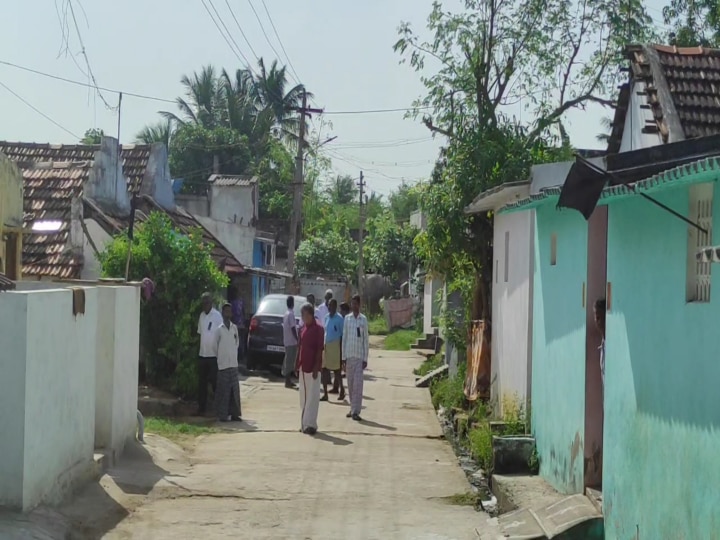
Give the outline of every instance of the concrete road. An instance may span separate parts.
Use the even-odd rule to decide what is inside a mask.
[[[321,404],[319,419],[320,433],[312,437],[300,433],[298,393],[262,379],[250,379],[243,383],[243,415],[246,421],[233,431],[206,436],[188,453],[161,438],[150,436],[148,446],[131,451],[130,459],[103,479],[100,492],[87,492],[66,511],[87,538],[158,540],[233,538],[256,539],[368,540],[372,539],[461,540],[478,538],[474,530],[487,518],[468,507],[450,505],[445,498],[470,490],[448,443],[443,438],[426,390],[414,388],[412,370],[421,360],[415,353],[392,353],[373,349],[366,377],[364,423],[357,423],[345,417],[349,406],[333,401]]]

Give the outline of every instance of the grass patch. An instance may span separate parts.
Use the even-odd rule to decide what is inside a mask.
[[[219,432],[215,427],[199,424],[191,424],[172,419],[151,417],[145,418],[145,432],[159,435],[174,441],[180,441],[198,437],[204,435]]]
[[[489,424],[485,421],[470,430],[468,434],[469,449],[473,457],[484,471],[492,471],[493,452],[492,449],[492,439],[493,435]]]
[[[398,330],[388,334],[385,340],[384,345],[385,350],[400,351],[407,351],[411,350],[411,345],[415,343],[422,335],[412,328],[407,330]]]
[[[456,376],[452,377],[444,377],[434,381],[431,387],[431,391],[432,403],[436,409],[441,406],[448,410],[455,408],[461,408],[465,401],[464,388],[466,369],[466,365],[462,364],[459,368]]]
[[[369,320],[368,323],[369,335],[387,335],[389,332],[386,321],[384,316],[380,315],[376,316],[372,316]]]
[[[439,354],[428,357],[418,368],[413,370],[414,375],[422,377],[428,374],[438,368],[442,366],[444,362],[443,355]]]
[[[457,506],[465,506],[478,507],[480,499],[479,495],[471,492],[465,492],[441,498],[449,504]]]

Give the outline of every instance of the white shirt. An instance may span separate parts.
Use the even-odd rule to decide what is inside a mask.
[[[315,311],[316,317],[315,317],[320,325],[320,326],[324,327],[324,322],[326,317],[329,313],[329,309],[326,303],[322,303]]]
[[[222,316],[218,310],[212,308],[209,313],[201,312],[198,323],[198,333],[200,336],[200,346],[199,357],[217,357],[217,345],[215,337],[215,332],[223,323]]]
[[[288,309],[286,313],[283,318],[283,343],[285,347],[298,345],[298,342],[291,328],[297,328],[295,315],[293,309]]]
[[[224,323],[215,330],[215,338],[217,353],[218,370],[238,367],[238,357],[239,337],[238,328],[234,323],[230,322],[230,327],[226,327]]]
[[[363,314],[359,314],[356,318],[352,312],[345,317],[344,322],[342,342],[342,359],[346,360],[351,358],[360,359],[367,363],[369,352],[369,331],[367,319]]]

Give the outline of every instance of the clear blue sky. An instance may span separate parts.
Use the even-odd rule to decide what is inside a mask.
[[[418,75],[405,65],[398,65],[399,57],[392,50],[400,21],[410,21],[416,29],[423,30],[432,0],[315,0],[309,3],[295,0],[265,0],[280,37],[301,80],[316,96],[314,104],[332,112],[405,107],[424,92]],[[170,99],[181,93],[179,77],[209,63],[232,70],[241,65],[214,25],[200,0],[74,0],[75,12],[89,61],[100,86]],[[404,179],[410,183],[429,176],[439,145],[420,123],[404,119],[402,112],[381,114],[326,115],[321,137],[339,137],[325,147],[336,171],[357,175],[362,168],[371,189],[386,195]],[[88,81],[77,34],[71,20],[69,26],[69,52],[62,51],[64,38],[56,7],[62,8],[66,0],[24,0],[3,9],[4,28],[0,36],[0,59],[71,79]],[[117,114],[107,109],[95,92],[0,65],[0,82],[75,135],[81,136],[87,128],[97,127],[109,134],[117,134]],[[73,136],[45,119],[0,85],[0,139],[60,143],[76,142]],[[143,126],[158,119],[156,111],[174,107],[170,104],[125,96],[122,109],[121,140],[129,143]],[[269,63],[275,56],[247,0],[228,0],[254,51]],[[577,147],[595,147],[600,117],[610,112],[596,108],[569,116],[571,137]],[[255,63],[255,57],[240,33],[225,0],[211,0],[247,58]],[[283,54],[260,0],[251,0],[275,49]],[[650,0],[651,15],[660,20],[660,0]],[[104,91],[103,96],[114,106],[118,95]],[[446,1],[447,8],[456,8],[460,0]]]

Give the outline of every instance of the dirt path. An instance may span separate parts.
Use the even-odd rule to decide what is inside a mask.
[[[209,539],[217,538],[342,540],[361,539],[463,540],[477,538],[475,530],[487,517],[467,507],[449,505],[445,498],[468,491],[469,487],[449,445],[444,441],[426,390],[415,389],[411,371],[421,360],[413,353],[392,353],[373,349],[366,378],[364,424],[346,419],[347,405],[334,402],[322,403],[319,421],[321,433],[313,438],[299,433],[298,394],[277,384],[255,379],[244,382],[244,423],[235,431],[203,437],[191,453],[159,437],[148,436],[147,445],[134,447],[122,464],[62,511],[75,522],[76,538],[153,540],[194,538]]]

